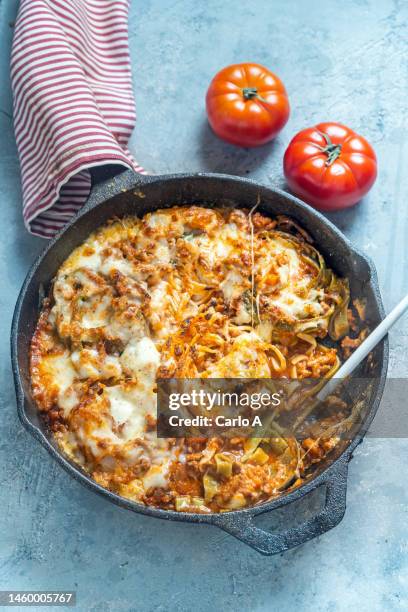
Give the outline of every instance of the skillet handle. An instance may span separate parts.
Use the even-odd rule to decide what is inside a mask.
[[[346,509],[346,498],[348,463],[348,456],[341,458],[325,479],[319,482],[315,488],[326,485],[326,494],[324,506],[318,513],[297,526],[279,532],[270,532],[255,526],[253,519],[253,514],[247,513],[227,516],[229,513],[218,515],[213,523],[262,554],[267,555],[277,554],[300,545],[319,535],[323,534],[337,525],[343,517]]]
[[[117,164],[104,164],[106,165],[101,165],[90,168],[92,188],[101,183],[114,177],[127,171],[127,170],[123,165]]]
[[[145,175],[138,173],[133,170],[127,169],[118,164],[109,164],[107,165],[97,166],[90,169],[92,184],[91,191],[88,199],[82,210],[87,211],[104,201],[121,192],[140,187],[147,183],[154,178],[150,175]]]

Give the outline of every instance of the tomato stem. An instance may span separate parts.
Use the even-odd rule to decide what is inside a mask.
[[[325,163],[326,166],[330,166],[337,160],[341,153],[342,146],[339,144],[335,145],[331,140],[330,136],[324,132],[318,131],[319,134],[324,138],[326,142],[326,146],[324,147],[318,145],[321,151],[327,155],[327,159]]]
[[[256,87],[247,87],[242,89],[242,93],[245,100],[257,99],[265,103],[269,103],[266,99],[259,95],[258,90]]]

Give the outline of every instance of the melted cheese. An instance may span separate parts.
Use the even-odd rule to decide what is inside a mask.
[[[96,272],[100,269],[102,258],[101,254],[102,246],[95,240],[89,242],[87,248],[76,250],[68,259],[65,265],[66,271],[74,271],[82,268],[91,270]]]
[[[251,332],[243,334],[237,338],[233,344],[230,352],[207,370],[206,376],[213,378],[266,378],[270,376],[270,371],[263,347],[263,343],[255,332]]]
[[[225,301],[229,304],[233,298],[238,296],[242,293],[243,285],[243,279],[242,275],[238,272],[233,269],[227,272],[225,279],[220,283],[220,288],[223,293]]]
[[[68,354],[66,353],[60,355],[52,355],[45,357],[42,364],[44,370],[51,384],[58,389],[59,394],[63,394],[73,383],[75,376],[75,371],[72,365]]]
[[[138,380],[144,384],[153,384],[160,361],[160,356],[153,341],[148,337],[144,337],[139,340],[129,342],[126,348],[120,357],[120,361],[125,372]]]
[[[52,290],[52,307],[47,317],[47,325],[36,332],[44,341],[38,343],[32,362],[32,375],[43,410],[56,405],[62,409],[64,429],[57,436],[62,448],[101,483],[133,499],[142,500],[145,494],[156,489],[170,491],[170,471],[176,462],[185,467],[190,451],[177,442],[157,438],[154,429],[156,410],[156,380],[160,367],[172,374],[180,365],[200,362],[186,372],[205,377],[270,378],[271,368],[268,352],[273,338],[279,332],[274,323],[281,318],[285,321],[285,333],[296,333],[296,322],[310,319],[324,313],[325,290],[313,286],[314,269],[305,263],[302,243],[271,231],[266,238],[251,235],[247,214],[193,207],[168,209],[146,215],[143,220],[130,217],[103,226],[70,255],[58,271]],[[225,508],[242,507],[242,494],[237,491],[237,496],[225,502]],[[248,302],[254,301],[254,311],[249,313]]]
[[[126,425],[129,435],[129,429],[134,437],[140,436],[144,430],[144,418],[148,408],[144,400],[145,396],[139,392],[136,388],[128,390],[120,386],[114,386],[105,388],[105,393],[108,398],[109,402],[110,413],[117,425]]]
[[[93,380],[115,378],[120,377],[122,373],[121,366],[118,358],[110,355],[102,355],[95,349],[84,349],[80,351],[74,351],[71,356],[72,361],[80,379],[86,379],[88,378]]]
[[[90,304],[84,305],[80,310],[80,324],[85,330],[98,328],[106,326],[109,322],[110,318],[111,300],[110,296],[103,296],[103,297],[91,300]]]
[[[323,293],[314,289],[306,290],[312,278],[306,273],[302,272],[301,266],[300,251],[295,245],[277,236],[275,240],[268,242],[268,249],[262,253],[262,257],[259,268],[261,283],[268,275],[270,268],[276,269],[279,277],[278,289],[268,296],[269,303],[280,310],[283,314],[289,317],[302,319],[311,316],[317,316],[323,312],[322,305],[318,302]],[[276,263],[283,260],[283,263]]]
[[[117,271],[126,276],[132,277],[135,273],[135,268],[132,263],[125,259],[119,249],[112,249],[112,253],[107,256],[102,260],[100,264],[99,271],[103,274],[108,276]]]
[[[151,298],[148,317],[149,323],[157,336],[162,337],[169,335],[174,327],[174,310],[172,307],[172,303],[171,290],[167,281],[162,280],[151,290],[150,295]]]
[[[60,390],[58,397],[58,401],[59,405],[63,410],[65,417],[68,417],[69,413],[76,407],[79,401],[79,397],[76,391],[73,386],[69,386],[65,391]]]
[[[152,488],[162,487],[163,488],[167,486],[167,481],[168,463],[163,465],[157,466],[156,465],[151,467],[143,478],[142,480],[143,484],[145,490]]]

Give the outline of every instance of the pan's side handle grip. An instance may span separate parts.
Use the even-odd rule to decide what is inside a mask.
[[[128,190],[141,188],[155,177],[144,175],[137,173],[133,170],[125,169],[121,164],[108,164],[108,165],[91,168],[91,174],[92,186],[90,195],[83,209],[88,210],[120,193]]]
[[[346,499],[348,458],[341,460],[324,480],[318,483],[317,487],[326,485],[326,493],[324,506],[319,512],[299,525],[277,532],[270,532],[258,527],[254,523],[252,514],[244,513],[229,517],[227,513],[219,515],[214,522],[216,525],[264,555],[270,555],[277,554],[300,545],[326,532],[337,525],[343,517],[346,509]]]
[[[100,165],[90,168],[91,180],[92,188],[99,184],[104,182],[120,174],[126,173],[126,167],[122,164],[108,164]]]

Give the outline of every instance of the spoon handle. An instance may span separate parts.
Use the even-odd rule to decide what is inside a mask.
[[[336,373],[334,377],[327,382],[327,383],[316,396],[318,400],[322,401],[332,392],[339,382],[351,374],[356,368],[367,356],[373,349],[384,337],[392,327],[404,313],[408,308],[408,295],[406,295],[370,334],[345,362]]]

